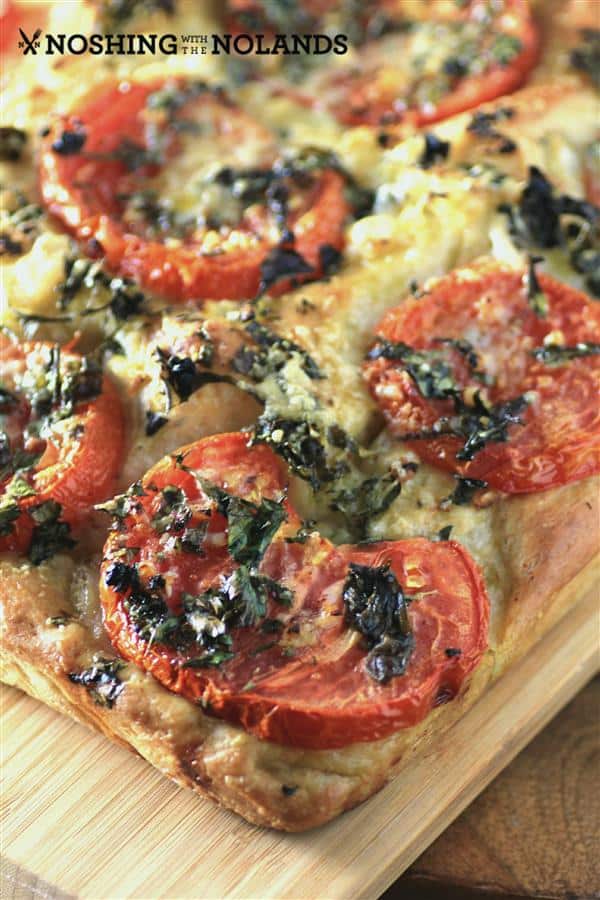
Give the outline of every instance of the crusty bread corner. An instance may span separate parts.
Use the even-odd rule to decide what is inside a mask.
[[[397,773],[411,755],[440,737],[485,691],[488,685],[556,623],[599,579],[597,479],[591,479],[566,489],[571,502],[563,504],[561,490],[499,504],[497,538],[504,548],[508,597],[503,616],[505,627],[498,645],[490,649],[461,696],[431,713],[423,723],[379,741],[349,745],[341,750],[306,751],[261,741],[240,729],[206,715],[199,707],[163,688],[153,677],[128,664],[119,674],[124,687],[111,709],[97,704],[86,688],[71,682],[68,675],[88,667],[94,655],[115,656],[102,630],[96,599],[89,600],[89,589],[82,592],[83,568],[68,557],[58,557],[37,569],[6,556],[0,563],[0,582],[7,600],[2,637],[1,679],[132,749],[178,783],[212,799],[254,823],[287,831],[302,831],[324,823],[369,797]],[[67,611],[74,617],[58,628],[49,619]],[[88,572],[98,571],[92,559]],[[84,608],[80,601],[83,594],[89,602]]]

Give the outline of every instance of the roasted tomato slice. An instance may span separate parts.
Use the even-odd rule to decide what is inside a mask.
[[[488,598],[479,571],[463,547],[453,542],[432,543],[421,539],[363,547],[335,547],[316,532],[307,533],[285,496],[287,476],[281,461],[265,445],[247,447],[247,436],[239,433],[208,437],[159,462],[129,493],[112,504],[118,521],[105,546],[99,586],[106,627],[117,651],[154,675],[164,686],[202,705],[207,712],[241,726],[261,738],[298,747],[333,748],[359,741],[375,740],[419,721],[437,704],[452,698],[487,649]]]
[[[0,549],[30,553],[34,562],[40,562],[50,540],[49,525],[53,524],[56,538],[61,532],[66,546],[70,526],[78,526],[90,512],[93,504],[106,498],[113,490],[123,453],[124,429],[120,401],[115,389],[94,362],[70,350],[46,343],[28,343],[17,345],[0,336],[0,465]],[[32,537],[39,536],[48,538],[32,547]]]
[[[327,67],[311,81],[317,103],[325,103],[334,116],[345,124],[374,126],[404,122],[419,126],[427,125],[472,108],[515,90],[524,83],[538,56],[538,35],[526,0],[504,0],[491,4],[484,0],[453,4],[442,1],[424,5],[383,2],[368,5],[369,15],[365,15],[364,40],[355,47],[351,63]],[[382,35],[374,40],[370,37],[378,28]]]
[[[384,317],[365,365],[365,377],[394,434],[406,440],[425,461],[468,478],[484,481],[495,489],[510,493],[536,492],[580,479],[600,471],[600,308],[585,295],[547,276],[536,276],[533,260],[527,273],[502,269],[495,264],[453,273],[439,281],[422,299],[410,299]]]
[[[349,211],[342,174],[315,158],[292,161],[279,159],[272,135],[233,103],[220,90],[201,83],[176,80],[146,84],[123,83],[110,86],[73,116],[55,123],[45,139],[41,156],[41,192],[47,206],[82,242],[91,255],[104,255],[108,266],[171,300],[252,298],[265,289],[277,294],[297,283],[323,276],[332,253],[339,253],[343,244],[343,227]]]

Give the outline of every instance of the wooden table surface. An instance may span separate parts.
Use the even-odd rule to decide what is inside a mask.
[[[600,677],[596,677],[579,694],[414,864],[384,895],[382,900],[512,900],[524,898],[563,898],[567,900],[589,900],[600,896]],[[5,860],[1,871],[0,896],[6,900],[61,900],[67,896]]]
[[[525,898],[560,898],[566,900],[589,900],[600,897],[600,675],[586,687],[467,809],[384,895],[383,900],[477,900]]]

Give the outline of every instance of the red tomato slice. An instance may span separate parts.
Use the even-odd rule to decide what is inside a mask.
[[[117,651],[154,675],[165,687],[201,704],[207,712],[240,726],[263,739],[304,748],[333,748],[377,739],[420,721],[436,704],[452,699],[486,650],[489,609],[485,587],[476,565],[459,544],[418,539],[370,546],[336,548],[315,531],[298,543],[285,540],[298,534],[299,519],[284,496],[287,478],[281,461],[264,444],[249,448],[244,434],[228,434],[206,438],[161,461],[147,473],[106,542],[99,586],[106,628]],[[252,625],[233,621],[225,660],[210,667],[197,635],[206,633],[206,619],[194,619],[194,638],[186,643],[185,632],[175,628],[168,638],[168,622],[188,622],[198,612],[198,596],[216,590],[224,609],[231,609],[231,578],[237,567],[226,546],[236,525],[217,509],[197,477],[258,505],[266,499],[280,503],[288,518],[278,526],[260,562],[258,572],[291,592],[287,605],[272,596]],[[399,584],[411,599],[408,614],[415,644],[405,672],[381,684],[366,669],[367,648],[360,633],[346,623],[343,593],[350,563],[368,566],[390,565]],[[205,538],[200,552],[185,547],[187,530],[194,532],[203,522]],[[184,496],[165,526],[165,498],[177,498]],[[219,626],[212,620],[213,635]]]
[[[386,315],[376,332],[381,339],[444,354],[459,390],[473,409],[477,390],[489,405],[504,404],[526,394],[527,403],[517,414],[523,424],[509,424],[505,440],[490,440],[468,460],[461,460],[467,436],[431,436],[432,429],[440,430],[440,419],[457,415],[453,400],[425,396],[401,359],[384,358],[375,345],[363,369],[370,388],[395,435],[402,437],[425,432],[430,438],[408,441],[420,457],[431,464],[465,477],[485,480],[491,487],[509,493],[535,492],[578,480],[600,471],[600,405],[598,401],[600,382],[600,307],[584,294],[545,276],[539,276],[539,285],[547,304],[547,314],[537,315],[528,299],[527,276],[491,265],[467,273],[456,272],[442,279],[421,299],[410,299]],[[469,366],[464,353],[440,341],[467,339],[477,355],[477,367]],[[592,344],[590,353],[574,359],[579,344]],[[482,381],[481,370],[493,379],[489,386]]]
[[[259,164],[250,171],[269,173],[277,155],[271,135],[218,90],[179,81],[113,85],[71,117],[55,124],[43,143],[40,168],[42,196],[49,210],[82,241],[92,255],[103,254],[109,267],[172,300],[201,299],[250,299],[265,287],[265,265],[281,247],[295,257],[275,282],[267,278],[269,292],[277,295],[297,283],[321,277],[325,273],[321,249],[328,246],[340,251],[343,245],[343,227],[349,212],[342,175],[330,168],[318,169],[301,179],[282,179],[286,206],[285,229],[267,203],[265,191],[244,206],[234,224],[188,223],[178,237],[169,224],[163,236],[155,234],[160,216],[153,212],[142,222],[127,208],[126,198],[154,190],[156,176],[181,153],[187,131],[193,131],[192,141],[207,141],[216,163],[247,144],[254,145]],[[185,102],[148,108],[159,90],[179,94]],[[60,138],[65,132],[76,137],[69,140],[83,143],[65,154]],[[147,156],[159,147],[160,158]],[[224,204],[216,203],[216,215]],[[123,149],[130,154],[123,160]]]
[[[59,367],[60,385],[53,384],[44,398],[42,392],[52,353],[56,352],[53,345],[39,342],[16,345],[4,338],[0,340],[1,381],[8,394],[1,398],[2,429],[8,437],[7,460],[23,459],[23,454],[32,454],[32,464],[23,470],[18,466],[17,478],[29,486],[31,493],[16,498],[22,514],[8,533],[0,538],[0,550],[27,551],[34,525],[29,510],[51,500],[61,505],[60,520],[76,527],[89,515],[94,504],[104,499],[113,491],[124,449],[124,422],[119,396],[109,379],[100,375],[86,381],[73,396],[72,411],[56,417],[57,397],[66,394],[71,374],[81,366],[83,359],[78,353],[61,349]],[[13,494],[11,469],[0,482],[0,492],[3,502]],[[37,411],[31,394],[36,393],[44,412]],[[28,381],[27,392],[23,386],[23,381]]]
[[[472,0],[465,5],[441,4],[439,19],[433,6],[425,24],[438,21],[440,31],[431,37],[431,54],[437,58],[444,41],[443,28],[461,25],[464,29],[464,49],[460,52],[451,51],[439,63],[440,68],[435,73],[423,65],[423,49],[419,43],[412,66],[414,73],[408,76],[397,68],[396,59],[404,60],[406,53],[406,34],[400,33],[397,44],[394,34],[364,43],[350,67],[326,74],[319,81],[319,96],[330,96],[326,102],[331,112],[344,124],[376,126],[404,122],[420,127],[439,121],[514,91],[523,84],[538,58],[539,44],[538,33],[532,18],[527,0],[507,0],[493,5],[492,18],[488,19],[492,5],[481,0]],[[380,3],[384,17],[390,4]],[[415,28],[423,27],[419,16]]]

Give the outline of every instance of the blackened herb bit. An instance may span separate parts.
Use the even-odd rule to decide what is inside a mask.
[[[219,383],[232,383],[230,376],[202,370],[204,363],[200,360],[195,360],[190,357],[181,357],[173,354],[169,355],[160,348],[157,348],[156,353],[167,382],[173,389],[180,400],[185,401],[195,392],[206,384]]]
[[[79,154],[86,142],[87,136],[84,130],[74,131],[64,130],[58,139],[52,143],[52,150],[56,153],[63,156]]]
[[[544,363],[549,366],[560,366],[571,360],[588,356],[600,354],[600,343],[586,342],[581,342],[572,346],[549,344],[539,348],[536,348],[530,351],[532,356],[539,361]]]
[[[530,255],[528,261],[528,271],[526,277],[527,298],[529,305],[537,316],[544,319],[548,313],[548,299],[540,285],[535,271],[535,267],[538,263],[543,262],[544,257]]]
[[[445,655],[450,658],[456,657],[462,655],[462,650],[458,648],[449,647],[445,649]]]
[[[117,674],[126,664],[118,659],[109,659],[96,654],[92,666],[78,673],[71,673],[67,676],[72,683],[84,686],[98,705],[108,708],[112,708],[116,700],[123,690],[124,686]]]
[[[322,244],[319,248],[319,258],[322,271],[325,276],[328,276],[334,274],[339,271],[342,261],[342,253],[331,244]]]
[[[392,473],[388,475],[368,478],[350,488],[337,491],[331,504],[332,509],[342,512],[353,528],[358,538],[362,539],[366,536],[368,522],[388,509],[401,492],[401,483]]]
[[[442,140],[432,133],[426,132],[424,135],[424,149],[418,161],[419,166],[426,170],[439,161],[447,159],[450,149],[450,142]]]
[[[288,797],[292,796],[296,793],[298,789],[298,785],[287,785],[283,784],[282,787],[282,792],[284,796]]]
[[[472,478],[465,478],[457,475],[453,475],[457,482],[456,488],[451,494],[440,502],[440,508],[444,509],[452,504],[457,505],[466,505],[471,502],[475,494],[480,490],[487,488],[488,485],[486,481]]]
[[[168,421],[167,417],[154,411],[147,410],[145,414],[145,432],[146,436],[152,436],[158,432]]]
[[[439,530],[437,537],[437,541],[445,541],[449,540],[453,527],[452,525],[448,525]]]
[[[292,285],[299,276],[310,275],[314,273],[313,267],[295,250],[283,246],[279,246],[272,249],[262,262],[260,267],[261,275],[261,280],[259,288],[259,296],[281,281],[288,278],[292,279]]]
[[[366,669],[369,675],[381,684],[386,683],[393,677],[404,674],[414,647],[414,641],[408,616],[407,605],[408,601],[389,565],[372,567],[351,563],[343,590],[343,600],[345,608],[345,619],[348,625],[362,634],[369,649],[366,661]]]
[[[5,536],[11,534],[14,529],[14,522],[20,517],[20,509],[18,504],[14,499],[4,496],[0,502],[0,536]]]
[[[31,516],[35,524],[33,529],[28,556],[34,565],[38,565],[61,551],[74,547],[76,542],[72,538],[69,524],[60,519],[62,511],[61,505],[53,500],[49,500],[37,505],[28,508],[28,512]]]
[[[588,28],[580,30],[581,44],[571,52],[570,62],[573,67],[583,72],[589,76],[596,87],[600,89],[600,29]]]
[[[14,162],[20,159],[27,140],[27,133],[20,129],[10,126],[2,126],[0,129],[0,160]]]
[[[504,154],[514,152],[517,148],[516,142],[504,135],[494,127],[496,123],[502,120],[511,119],[514,115],[514,109],[509,107],[502,107],[492,112],[475,112],[467,128],[468,131],[480,137],[488,138],[497,142],[495,149],[498,152]]]

